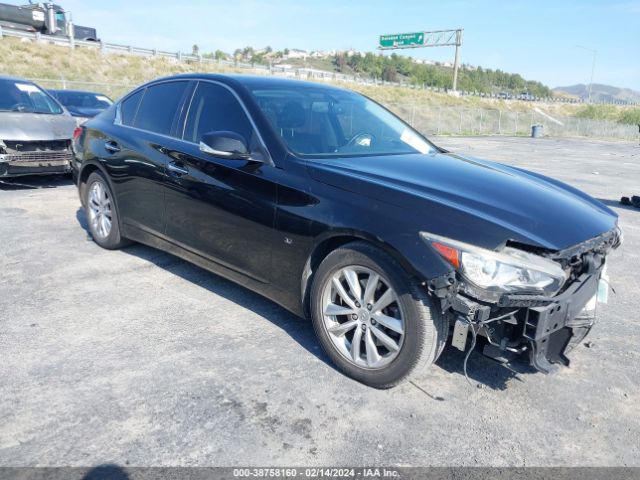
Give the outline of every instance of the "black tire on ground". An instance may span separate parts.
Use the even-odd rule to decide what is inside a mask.
[[[112,250],[121,248],[131,243],[121,234],[120,230],[119,217],[115,203],[113,199],[113,195],[108,183],[102,173],[96,171],[90,174],[83,190],[84,196],[84,206],[87,224],[94,242],[103,248]],[[111,218],[111,230],[107,236],[103,237],[96,232],[90,216],[90,200],[89,198],[92,187],[96,182],[100,182],[107,193],[110,202]]]
[[[434,362],[441,352],[446,341],[449,327],[448,320],[434,305],[424,286],[408,273],[392,256],[368,243],[358,241],[343,246],[330,253],[319,266],[314,276],[311,289],[311,315],[315,332],[324,350],[339,370],[348,376],[367,385],[381,389],[390,388],[404,381],[408,381]],[[405,317],[405,327],[404,340],[397,356],[389,364],[377,369],[371,369],[360,367],[345,357],[333,343],[324,323],[322,294],[324,287],[339,270],[349,266],[357,266],[364,267],[386,278],[395,292]]]

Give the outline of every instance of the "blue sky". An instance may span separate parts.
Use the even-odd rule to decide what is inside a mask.
[[[274,0],[270,1],[240,0],[210,1],[202,0],[181,1],[120,0],[102,1],[80,0],[59,0],[60,4],[72,12],[77,24],[97,27],[101,39],[112,42],[173,51],[190,51],[193,44],[199,44],[202,53],[219,49],[229,51],[249,45],[256,47],[319,49],[344,49],[352,47],[364,51],[375,51],[379,34],[464,27],[464,44],[461,50],[461,62],[520,73],[527,79],[539,80],[552,87],[590,81],[592,54],[575,46],[580,45],[597,50],[595,82],[640,90],[640,0],[525,0],[500,1],[432,0],[351,0]],[[429,48],[403,51],[416,57],[452,61],[453,48]]]

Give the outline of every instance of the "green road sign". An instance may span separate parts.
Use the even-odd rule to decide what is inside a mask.
[[[387,48],[420,46],[424,45],[424,32],[418,32],[416,33],[409,33],[386,35],[381,35],[379,38],[379,44],[380,48]]]

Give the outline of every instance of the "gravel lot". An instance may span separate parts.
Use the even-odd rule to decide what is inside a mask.
[[[535,373],[523,363],[510,370],[474,353],[468,373],[487,388],[470,388],[462,374],[462,354],[448,347],[439,362],[414,383],[381,392],[356,383],[335,371],[317,345],[311,325],[256,294],[169,255],[140,245],[114,252],[101,249],[88,238],[75,187],[66,179],[39,178],[0,183],[0,466],[86,466],[108,463],[134,466],[321,465],[640,466],[640,337],[637,314],[640,309],[640,210],[617,205],[620,195],[640,194],[640,147],[634,144],[572,140],[492,138],[441,138],[436,141],[449,149],[518,165],[567,181],[609,204],[618,212],[626,243],[612,256],[609,271],[616,293],[600,311],[599,322],[588,339],[591,347],[582,346],[572,353],[572,367],[551,376]]]

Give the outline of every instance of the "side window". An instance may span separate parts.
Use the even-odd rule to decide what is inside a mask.
[[[132,126],[138,109],[139,104],[145,90],[140,90],[127,98],[121,103],[120,108],[121,122],[123,125]]]
[[[186,124],[183,139],[190,142],[199,143],[203,134],[215,131],[231,131],[242,135],[247,141],[252,151],[257,149],[256,140],[253,130],[252,125],[241,105],[232,93],[224,87],[216,84],[205,82],[199,82],[192,99]]]
[[[176,112],[182,100],[184,93],[188,86],[188,82],[184,81],[178,81],[159,84],[148,87],[143,97],[133,124],[134,127],[160,134],[166,135],[170,134]]]

